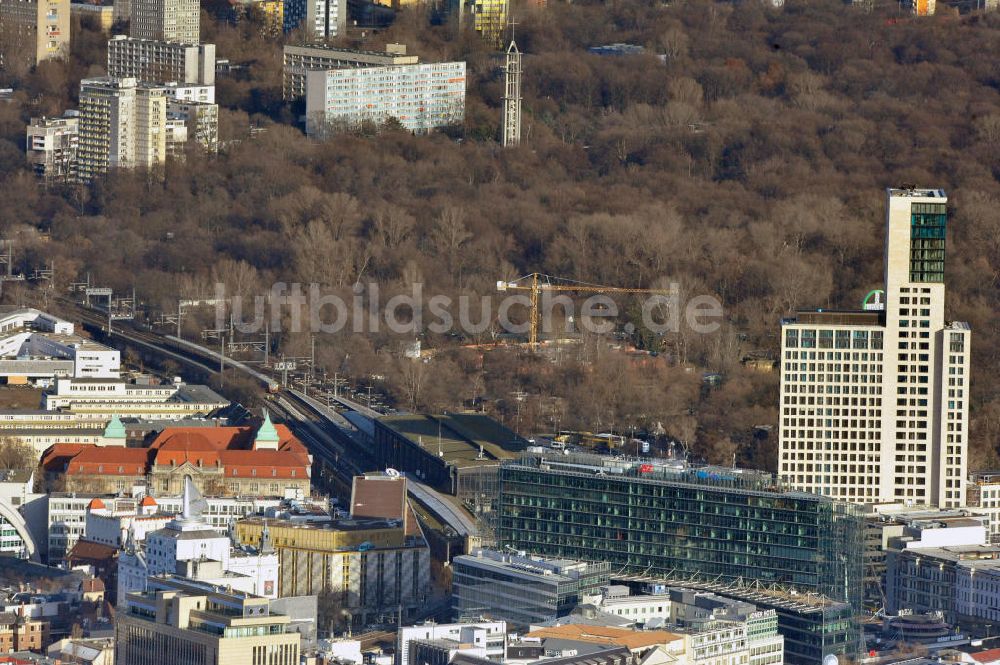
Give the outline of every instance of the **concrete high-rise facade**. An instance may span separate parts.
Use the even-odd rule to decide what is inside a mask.
[[[178,42],[197,45],[200,41],[200,2],[196,0],[132,0],[130,10],[130,36],[134,38],[171,42]]]
[[[406,46],[402,44],[388,44],[384,52],[352,50],[313,44],[314,45],[284,45],[283,50],[283,99],[290,101],[304,98],[306,93],[306,76],[309,71],[418,64],[419,56],[406,54]]]
[[[916,189],[888,189],[884,289],[870,293],[861,311],[799,311],[796,318],[782,321],[781,392],[779,443],[779,473],[795,488],[857,503],[900,502],[958,507],[965,504],[964,478],[966,474],[971,328],[965,323],[944,320],[947,198],[942,190]]]
[[[0,0],[0,50],[6,67],[13,66],[15,60],[24,58],[24,63],[33,66],[45,60],[68,56],[70,41],[70,0]]]
[[[347,21],[347,0],[285,0],[283,11],[284,32],[289,32],[300,27],[304,30],[306,38],[310,40],[327,40],[345,33]]]
[[[215,44],[170,42],[133,38],[118,34],[108,42],[108,75],[115,77],[134,77],[141,81],[160,83],[172,82],[206,86],[215,85]]]
[[[81,80],[78,163],[78,169],[80,180],[87,181],[114,168],[152,168],[165,162],[167,151],[166,122],[167,96],[165,88],[141,85],[133,78],[104,77]]]
[[[354,128],[367,121],[380,124],[394,117],[407,130],[423,133],[435,128],[461,123],[465,115],[466,62],[443,62],[408,65],[308,71],[306,75],[306,129],[308,134],[320,136],[344,128]]]

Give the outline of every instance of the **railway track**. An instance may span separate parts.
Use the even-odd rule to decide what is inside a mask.
[[[227,358],[203,346],[169,335],[162,335],[130,325],[112,326],[109,332],[107,317],[67,299],[60,299],[64,304],[73,308],[78,318],[88,327],[112,338],[117,338],[211,375],[217,374],[221,366],[236,369],[253,379],[272,396],[270,403],[308,446],[309,450],[337,475],[340,482],[349,489],[353,476],[379,468],[366,449],[365,442],[355,427],[337,412],[315,399],[296,390],[281,387],[276,380],[240,361]],[[422,504],[440,521],[462,535],[476,534],[474,521],[432,488],[410,479],[407,492]],[[347,398],[332,397],[340,406],[372,419],[380,417],[381,413]]]

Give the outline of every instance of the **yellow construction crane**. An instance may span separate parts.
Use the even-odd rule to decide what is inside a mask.
[[[652,289],[615,287],[586,283],[539,273],[531,273],[511,281],[497,281],[497,290],[503,292],[513,290],[530,291],[530,315],[529,342],[532,348],[537,348],[538,340],[538,306],[539,294],[543,291],[567,291],[607,293],[654,294],[669,294],[674,292],[669,289]]]

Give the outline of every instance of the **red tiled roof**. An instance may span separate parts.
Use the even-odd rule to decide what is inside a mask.
[[[259,450],[254,451],[234,450],[229,450],[218,453],[226,476],[235,477],[256,477],[264,479],[271,477],[280,478],[309,478],[309,464],[307,456],[296,452]]]
[[[87,509],[89,510],[106,509],[106,504],[99,497],[95,497],[88,505]]]
[[[66,470],[66,475],[146,475],[150,451],[140,448],[106,447],[92,447],[81,451],[69,461]]]
[[[255,436],[258,428],[251,426],[207,428],[199,427],[168,427],[161,431],[150,445],[151,449],[189,452],[194,451],[252,450]],[[279,440],[279,450],[292,450],[298,452],[307,452],[305,447],[285,425],[275,425]]]
[[[76,560],[105,560],[117,557],[118,551],[116,547],[100,543],[84,540],[79,540],[68,553],[66,558],[71,561]]]
[[[996,648],[970,654],[975,661],[982,663],[992,662],[1000,659],[1000,648]]]
[[[99,578],[91,578],[83,581],[82,588],[83,592],[102,592],[106,590],[106,587],[103,581]]]
[[[279,450],[255,450],[251,448],[256,428],[247,427],[193,428],[166,428],[149,448],[106,447],[90,445],[58,444],[50,448],[42,460],[50,472],[64,472],[68,475],[146,475],[151,464],[160,467],[180,466],[186,463],[204,467],[223,467],[226,476],[238,477],[309,478],[310,461],[307,450],[284,425],[277,425],[276,429],[281,440]],[[146,497],[142,502],[143,506],[157,505],[152,497]]]
[[[157,503],[153,497],[147,495],[141,500],[140,505],[144,507],[153,506],[157,506]]]
[[[45,471],[57,473],[64,471],[69,461],[83,449],[97,447],[93,444],[77,444],[61,443],[50,446],[43,454],[41,460],[41,465]]]

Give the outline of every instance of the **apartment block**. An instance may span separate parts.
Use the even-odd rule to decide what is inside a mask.
[[[944,280],[947,213],[947,197],[942,190],[914,189],[889,189],[887,197],[884,288],[870,293],[861,311],[805,311],[782,321],[781,380],[781,407],[779,437],[779,473],[794,488],[857,503],[909,502],[950,508],[965,505],[971,331],[967,323],[946,321]]]
[[[113,2],[94,4],[90,2],[81,1],[79,2],[71,2],[71,17],[78,17],[83,20],[92,20],[97,27],[106,34],[110,34],[115,17],[115,7]]]
[[[130,36],[135,38],[169,42],[178,42],[188,44],[198,44],[200,40],[200,14],[201,8],[199,0],[130,0]]]
[[[508,27],[509,7],[509,0],[449,0],[449,12],[461,24],[471,23],[477,34],[489,44],[497,48],[502,47],[505,31]]]
[[[9,66],[17,62],[33,66],[45,60],[65,57],[69,54],[70,34],[70,0],[0,0],[0,33],[4,47],[3,60]]]
[[[117,35],[108,41],[108,74],[113,77],[132,77],[144,82],[157,83],[173,83],[214,86],[216,57],[214,44],[186,43],[145,39]]]
[[[406,46],[401,44],[388,44],[385,52],[363,51],[335,48],[320,44],[302,45],[303,46],[287,45],[283,47],[283,98],[288,101],[305,98],[306,92],[306,74],[310,71],[319,71],[335,69],[347,69],[364,67],[410,65],[416,65],[420,59],[414,55],[406,55]]]
[[[327,40],[344,34],[347,26],[347,0],[285,0],[283,4],[283,13],[284,31],[289,32],[301,28],[304,32],[307,40]]]
[[[72,182],[76,179],[78,140],[78,117],[74,115],[65,115],[59,118],[32,118],[26,130],[26,157],[35,174],[47,184],[62,182]]]
[[[78,165],[79,177],[85,182],[119,168],[144,168],[151,169],[164,163],[166,156],[166,96],[162,88],[139,84],[135,78],[105,77],[81,80]]]
[[[463,61],[412,65],[311,71],[306,74],[306,134],[319,136],[342,129],[356,128],[365,122],[382,123],[394,117],[407,130],[421,132],[462,122],[465,108],[466,66]]]
[[[168,104],[168,121],[177,120],[184,128],[184,142],[193,141],[207,151],[213,153],[218,152],[218,121],[219,109],[218,104],[193,101],[171,100]]]

